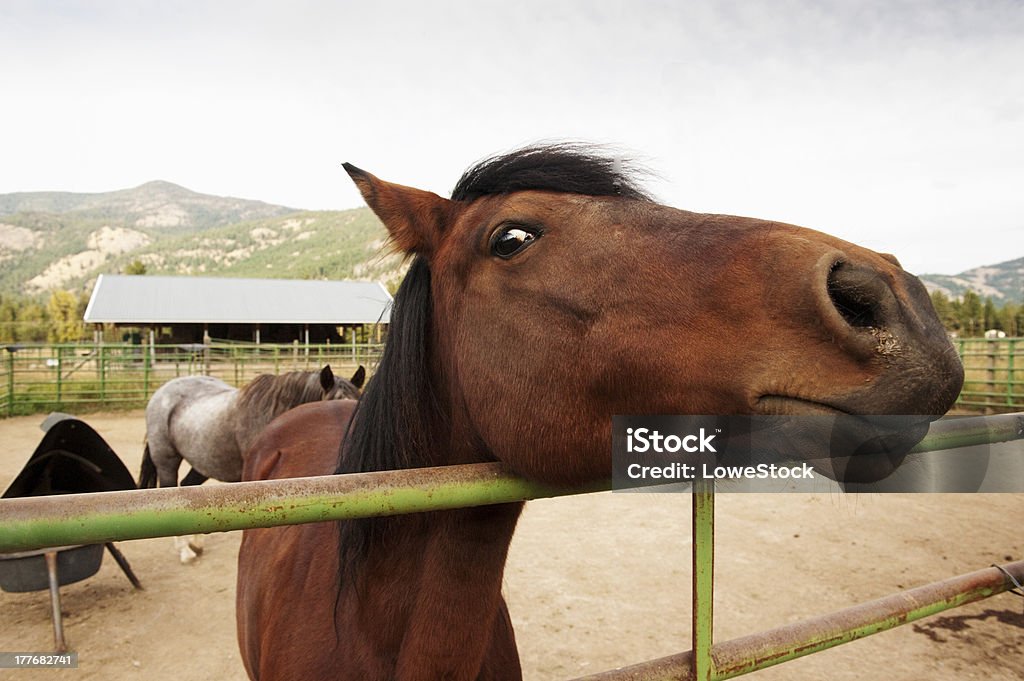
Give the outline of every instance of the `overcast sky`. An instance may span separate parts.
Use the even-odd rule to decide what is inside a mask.
[[[648,185],[664,203],[691,210],[749,215],[806,225],[898,256],[909,271],[949,273],[1024,256],[1024,4],[1017,2],[644,2],[564,2],[521,0],[446,2],[196,2],[4,0],[0,5],[0,193],[43,190],[108,191],[162,178],[204,193],[237,196],[303,208],[332,209],[363,205],[339,164],[348,160],[382,177],[447,195],[464,168],[481,157],[539,140],[571,138],[613,144],[647,164],[659,177]]]

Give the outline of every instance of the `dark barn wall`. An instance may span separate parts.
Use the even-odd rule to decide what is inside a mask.
[[[299,324],[261,324],[260,329],[260,341],[264,343],[291,343],[297,340],[301,343],[305,341],[305,325]],[[256,325],[248,324],[209,324],[208,329],[209,336],[216,340],[225,340],[247,342],[253,342],[256,338]],[[342,341],[342,337],[337,333],[337,327],[332,325],[318,324],[309,324],[309,340],[310,344],[338,343]],[[198,342],[202,341],[202,326],[199,326],[199,338]]]
[[[249,324],[180,324],[176,325],[159,325],[155,340],[159,344],[196,344],[204,342],[204,327],[212,339],[242,342],[255,342],[257,325]],[[305,326],[301,324],[260,324],[260,343],[282,343],[305,342]],[[338,332],[338,326],[323,324],[310,324],[309,329],[309,340],[310,344],[341,343],[345,340]],[[127,342],[145,342],[149,335],[148,331],[139,332],[137,327],[121,327],[123,339]]]

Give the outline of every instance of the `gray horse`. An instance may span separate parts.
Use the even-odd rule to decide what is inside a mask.
[[[155,391],[146,408],[146,443],[139,483],[140,488],[176,486],[179,466],[184,459],[193,469],[180,484],[199,484],[209,478],[235,483],[241,479],[242,456],[266,424],[280,414],[300,404],[327,399],[358,398],[366,373],[361,366],[349,381],[335,377],[329,365],[319,372],[292,372],[279,375],[261,375],[239,390],[211,376],[192,376],[173,379]]]
[[[265,426],[278,415],[301,404],[327,399],[358,399],[366,372],[361,365],[349,381],[335,377],[329,365],[318,372],[292,372],[279,375],[260,375],[240,390],[210,376],[192,376],[173,379],[162,386],[153,394],[146,408],[146,440],[138,488],[177,486],[180,463],[185,460],[193,467],[182,481],[182,485],[200,484],[210,478],[234,483],[241,479],[243,455]],[[190,562],[201,550],[198,539],[185,542],[179,540],[178,547],[182,562]]]

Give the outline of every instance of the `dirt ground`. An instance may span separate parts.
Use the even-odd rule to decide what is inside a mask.
[[[824,613],[932,581],[1024,557],[1024,495],[961,495],[719,494],[717,504],[715,639],[721,641]],[[683,494],[601,494],[528,503],[511,549],[505,582],[526,679],[567,679],[690,649],[690,496]],[[208,535],[205,554],[193,565],[179,565],[170,537],[119,544],[146,588],[135,593],[108,554],[98,575],[61,589],[67,639],[81,657],[78,671],[0,670],[0,678],[22,681],[62,675],[83,680],[145,679],[174,681],[246,679],[234,637],[235,562],[241,533]],[[1006,594],[753,675],[758,679],[1007,680],[1024,678],[1024,599]],[[47,592],[0,594],[0,651],[46,651],[52,644]],[[0,420],[0,489],[5,489],[39,442],[41,416]],[[138,469],[144,426],[141,412],[83,416],[106,439],[134,473]]]

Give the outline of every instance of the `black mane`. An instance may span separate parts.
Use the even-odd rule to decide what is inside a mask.
[[[424,453],[431,451],[432,434],[445,424],[443,411],[439,408],[436,389],[432,384],[428,363],[431,322],[430,269],[425,259],[416,256],[393,301],[387,341],[378,367],[360,399],[341,447],[336,474],[342,474],[423,467],[430,465]],[[394,518],[383,517],[340,521],[339,560],[340,579],[352,573],[374,543],[382,540]]]
[[[435,389],[431,382],[427,360],[431,325],[430,268],[423,258],[415,257],[395,297],[392,308],[387,341],[378,368],[359,401],[339,458],[337,474],[421,467],[429,464],[423,461],[423,452],[429,449],[431,432],[441,417]]]
[[[639,185],[637,178],[645,172],[628,160],[601,153],[603,149],[590,145],[567,143],[529,146],[507,154],[490,157],[475,164],[465,172],[452,191],[452,200],[471,201],[486,195],[503,194],[526,190],[542,190],[596,196],[618,196],[650,202],[651,198]]]

